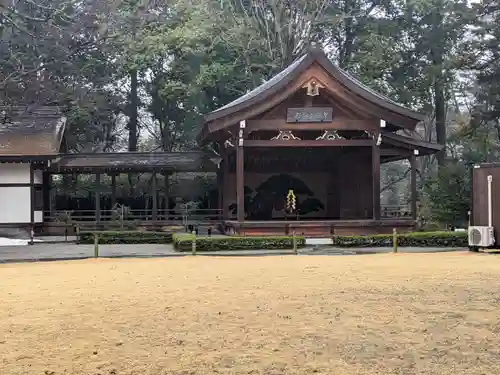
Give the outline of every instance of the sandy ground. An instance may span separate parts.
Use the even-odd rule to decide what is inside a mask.
[[[390,254],[336,257],[283,257],[239,258],[195,257],[160,259],[106,259],[63,262],[12,264],[0,265],[0,375],[32,374],[43,375],[76,374],[94,375],[231,374],[277,375],[286,374],[468,374],[500,374],[500,260],[497,256],[463,253],[436,254]]]

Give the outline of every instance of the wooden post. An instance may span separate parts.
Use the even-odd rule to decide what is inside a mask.
[[[152,177],[152,182],[151,186],[152,194],[152,219],[153,221],[157,221],[157,209],[158,211],[157,202],[157,177],[156,172],[153,172]]]
[[[79,225],[76,225],[75,227],[75,231],[77,244],[80,243],[80,229]]]
[[[222,171],[220,168],[217,172],[217,190],[218,194],[217,207],[217,214],[216,212],[217,219],[221,219],[223,206],[223,188],[224,184],[223,180]]]
[[[169,174],[165,172],[164,176],[165,180],[165,189],[164,193],[165,197],[165,219],[168,220],[169,220],[170,216],[169,208],[170,208],[169,204],[170,196],[170,187]]]
[[[396,253],[398,252],[398,246],[397,229],[395,228],[393,228],[393,252]]]
[[[101,219],[100,204],[100,186],[101,174],[99,171],[95,176],[95,213],[96,223],[99,223]]]
[[[192,232],[193,239],[192,237],[192,255],[196,255],[196,232],[194,229]]]
[[[293,245],[293,249],[295,254],[298,255],[297,243],[296,238],[296,233],[294,229],[293,232],[293,239],[292,237]]]
[[[55,206],[57,195],[57,190],[56,186],[52,183],[53,179],[51,174],[50,176],[50,180],[51,184],[49,192],[49,199],[48,203],[49,215],[52,220],[54,220],[56,207]]]
[[[94,235],[94,257],[97,258],[99,257],[99,236],[97,232],[95,232]]]
[[[381,208],[380,203],[380,148],[378,142],[379,133],[374,133],[374,136],[372,148],[372,171],[373,205],[373,220],[379,220],[381,216],[380,212]]]
[[[414,154],[410,157],[411,175],[410,181],[411,199],[411,216],[413,220],[417,220],[417,198],[418,200],[417,185],[416,181],[417,179],[417,162],[416,157],[418,153],[418,149],[416,154],[416,152],[412,153]]]
[[[35,218],[35,188],[34,169],[33,162],[30,162],[30,240],[28,244],[33,245],[34,230]]]
[[[222,167],[222,172],[223,188],[221,208],[222,210],[222,219],[227,220],[229,217],[229,203],[228,199],[229,197],[228,193],[229,175],[229,156],[227,152],[224,152],[223,156]]]
[[[245,122],[243,119],[240,124],[237,147],[236,152],[236,173],[237,207],[237,221],[241,223],[244,221],[245,214],[244,197],[244,149],[243,145],[244,141],[244,135]]]
[[[52,180],[51,175],[49,172],[45,171],[43,172],[42,181],[43,196],[42,209],[43,207],[42,216],[45,222],[45,216],[50,216],[51,211],[50,207],[51,201],[50,196],[51,198]]]
[[[114,174],[111,174],[111,205],[112,209],[115,205],[116,203],[116,174],[112,173]]]

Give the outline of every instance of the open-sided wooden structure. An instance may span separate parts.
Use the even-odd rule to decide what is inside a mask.
[[[213,154],[201,151],[179,152],[135,152],[76,154],[64,153],[65,134],[66,124],[64,116],[57,107],[31,106],[0,107],[0,205],[2,209],[0,213],[0,228],[46,229],[56,222],[60,221],[60,215],[70,211],[73,221],[84,221],[97,224],[110,220],[114,213],[112,209],[117,201],[116,178],[121,174],[151,174],[150,195],[151,206],[130,215],[134,221],[145,221],[154,225],[174,219],[173,211],[168,204],[176,197],[170,197],[169,175],[179,172],[217,172],[218,156]],[[75,185],[80,175],[92,175],[95,180],[94,191],[91,198],[93,205],[90,209],[69,207],[58,208],[64,212],[57,212],[54,202],[52,178],[55,175],[70,175]],[[103,183],[105,176],[111,176],[110,199],[102,199],[107,189]],[[205,214],[219,219],[220,215],[216,209],[209,209]]]
[[[223,209],[226,232],[248,235],[294,231],[308,235],[380,233],[391,231],[393,227],[408,231],[415,226],[417,197],[416,184],[416,156],[439,152],[440,146],[402,135],[403,131],[412,132],[425,115],[406,108],[375,92],[332,63],[321,50],[314,48],[273,78],[229,104],[207,115],[199,139],[199,144],[213,143],[222,158],[219,174],[219,206]],[[411,210],[406,217],[386,218],[381,211],[380,194],[380,164],[403,159],[408,159],[412,165],[411,182]],[[283,209],[288,190],[293,190],[297,200],[296,214],[288,218]]]

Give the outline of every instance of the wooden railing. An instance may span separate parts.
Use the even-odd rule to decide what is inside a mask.
[[[196,223],[209,223],[220,222],[222,219],[222,210],[216,209],[190,209],[172,210],[158,209],[155,214],[152,209],[114,209],[112,210],[100,210],[98,216],[96,210],[63,210],[48,212],[44,212],[44,221],[49,222],[108,222],[112,221],[121,222],[166,222],[185,225]]]
[[[44,212],[44,222],[108,222],[112,221],[119,222],[156,222],[160,223],[165,222],[176,224],[185,225],[201,223],[210,223],[221,222],[223,219],[223,211],[219,209],[188,209],[172,210],[158,209],[155,216],[152,209],[124,209],[122,212],[119,208],[112,210],[100,210],[100,214],[96,215],[96,210],[61,210],[49,212]],[[381,205],[381,218],[411,218],[411,208],[407,205]],[[365,218],[371,218],[369,212]]]

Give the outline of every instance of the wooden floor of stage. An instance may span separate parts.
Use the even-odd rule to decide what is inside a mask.
[[[294,232],[298,235],[304,235],[310,237],[322,237],[336,235],[362,235],[385,234],[391,233],[395,227],[398,232],[406,232],[414,230],[416,226],[416,221],[411,218],[384,218],[379,220],[369,219],[347,220],[280,220],[258,221],[249,221],[239,222],[235,220],[224,220],[225,234],[236,235],[261,236],[262,235],[289,235]]]

